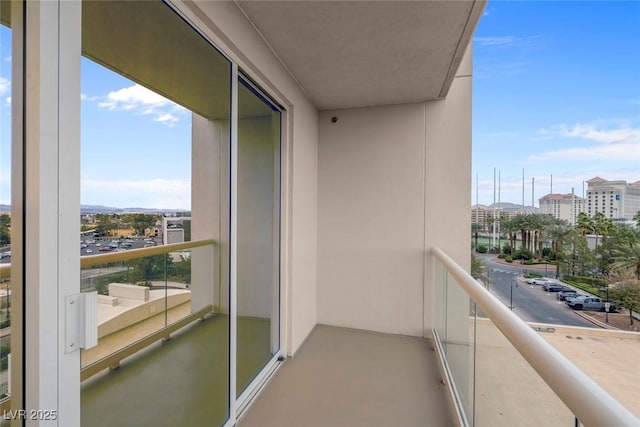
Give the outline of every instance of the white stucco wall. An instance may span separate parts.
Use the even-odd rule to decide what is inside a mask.
[[[319,191],[318,319],[320,323],[415,336],[430,335],[433,319],[433,267],[428,250],[438,245],[464,267],[469,267],[469,253],[471,161],[471,61],[469,52],[459,69],[446,100],[432,102],[321,112],[319,123]],[[468,310],[468,304],[460,304],[461,310]]]
[[[420,335],[422,324],[422,304],[424,217],[424,121],[425,107],[423,103],[322,112],[320,116],[319,249],[318,317],[320,323],[408,335]],[[332,123],[331,117],[337,117],[337,123]]]

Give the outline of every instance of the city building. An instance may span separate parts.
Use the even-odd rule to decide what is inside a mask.
[[[556,219],[567,221],[571,225],[575,225],[579,213],[586,211],[586,200],[583,198],[570,193],[568,194],[547,194],[539,199],[540,213],[552,215]]]
[[[466,425],[478,415],[477,425],[516,425],[519,420],[558,414],[573,424],[574,417],[589,425],[637,425],[635,416],[470,277],[472,35],[485,7],[485,1],[425,2],[76,1],[72,0],[1,2],[1,22],[12,30],[12,263],[0,269],[0,278],[12,288],[10,392],[1,403],[6,419],[19,426],[27,415],[27,425],[85,426],[382,425]],[[83,56],[189,110],[191,123],[191,241],[80,258],[77,244],[80,225],[81,60]],[[114,278],[109,295],[80,291],[83,278]],[[118,319],[112,331],[98,331],[98,312]],[[169,252],[189,251],[180,266],[169,262]],[[476,382],[494,361],[493,383]],[[175,291],[166,283],[178,277],[189,286]],[[475,301],[490,320],[477,322]],[[545,411],[531,411],[533,398]],[[526,398],[513,398],[520,389],[528,391]],[[506,392],[510,398],[492,398]]]
[[[523,209],[521,205],[517,205],[510,203],[497,203],[494,205],[487,206],[483,205],[473,205],[471,208],[471,212],[472,224],[478,224],[481,226],[480,230],[489,231],[491,221],[493,217],[508,219],[510,219],[516,216],[531,213],[536,213],[540,210],[532,206],[527,206]]]
[[[172,217],[162,216],[162,228],[163,244],[180,243],[187,241],[190,241],[191,219],[190,217]]]
[[[488,211],[486,205],[475,205],[471,207],[471,225],[475,224],[480,226],[478,231],[485,231],[487,224]]]
[[[629,183],[623,180],[609,181],[599,177],[595,177],[585,182],[588,184],[586,202],[586,211],[588,215],[593,217],[599,212],[615,221],[630,224],[635,224],[634,216],[640,211],[640,181]]]

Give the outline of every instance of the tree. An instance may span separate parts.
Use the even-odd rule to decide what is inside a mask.
[[[470,273],[473,278],[477,280],[479,279],[488,284],[489,279],[487,275],[487,270],[486,266],[481,258],[477,257],[472,254],[471,257],[471,264]]]
[[[147,286],[151,280],[165,280],[167,276],[167,272],[172,266],[172,260],[169,254],[161,254],[159,255],[149,256],[130,260],[126,262],[128,267],[130,267],[128,274],[128,281],[132,283],[141,283]]]
[[[587,234],[594,232],[595,226],[594,220],[585,213],[584,212],[580,212],[577,218],[575,228],[580,231],[580,233],[584,236]]]
[[[611,300],[616,304],[628,310],[629,314],[630,325],[634,325],[633,311],[637,311],[640,310],[640,280],[636,274],[630,269],[621,268],[621,269],[614,270],[610,277],[613,282],[609,285],[609,295]]]
[[[640,211],[638,211],[633,218],[636,222],[636,227],[640,228]]]
[[[113,230],[117,228],[117,225],[112,216],[107,214],[96,214],[96,219],[98,224],[95,230],[97,234],[108,234],[110,230]]]
[[[588,247],[586,238],[580,230],[574,229],[567,235],[566,242],[571,245],[571,252],[565,257],[563,257],[563,263],[570,275],[576,275],[576,273],[583,275],[590,271],[592,271],[596,262],[594,254]]]
[[[515,250],[515,246],[517,237],[518,226],[516,222],[517,215],[516,217],[503,219],[501,223],[501,228],[508,234],[509,244],[512,250]]]
[[[604,239],[609,234],[613,231],[615,227],[614,223],[612,219],[607,217],[601,212],[597,212],[593,219],[593,231],[596,236],[595,244],[596,250],[598,245],[598,236],[602,235]]]
[[[154,225],[158,218],[158,215],[146,214],[134,214],[132,220],[132,226],[135,230],[137,235],[144,235],[146,229]]]
[[[622,246],[615,250],[613,259],[614,261],[610,267],[613,272],[630,271],[636,276],[636,279],[640,280],[640,243],[635,243],[629,246]]]
[[[10,227],[11,219],[10,215],[6,214],[0,214],[0,244],[5,245],[10,244],[11,240],[10,233]]]

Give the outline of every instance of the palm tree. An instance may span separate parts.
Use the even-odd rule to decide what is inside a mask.
[[[580,231],[583,236],[590,233],[594,232],[595,224],[593,218],[589,217],[586,213],[580,212],[577,219],[576,223],[575,228]]]
[[[610,232],[614,230],[615,226],[611,218],[606,217],[603,212],[597,212],[593,219],[593,230],[596,236],[595,244],[596,250],[598,245],[598,236],[602,234],[604,239]]]
[[[511,218],[505,218],[501,220],[501,227],[508,235],[509,244],[511,248],[512,252],[515,251],[516,234],[518,229],[518,224],[517,226],[516,220],[517,216]]]
[[[489,277],[487,274],[487,267],[482,259],[472,254],[471,255],[471,270],[469,273],[474,279],[479,280],[485,283],[489,283]]]
[[[628,246],[623,246],[615,250],[614,261],[611,265],[610,269],[614,271],[619,270],[630,270],[634,272],[638,280],[640,280],[640,243],[634,243]]]
[[[548,236],[551,240],[552,244],[552,250],[555,255],[556,267],[556,275],[558,274],[559,270],[560,259],[562,255],[563,249],[563,244],[566,239],[571,231],[571,229],[565,221],[557,221],[548,228]]]

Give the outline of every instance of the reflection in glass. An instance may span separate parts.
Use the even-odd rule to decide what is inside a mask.
[[[166,4],[159,1],[84,1],[82,5],[82,204],[135,208],[135,212],[88,218],[84,231],[93,234],[92,227],[109,224],[89,238],[114,247],[101,256],[91,242],[92,254],[81,248],[82,286],[100,292],[98,312],[106,312],[98,346],[83,352],[81,408],[83,427],[130,425],[140,426],[223,425],[229,417],[229,329],[228,228],[228,170],[231,70],[230,63]],[[92,367],[119,351],[135,350],[126,359],[92,373]],[[145,223],[140,207],[161,211],[151,223]],[[169,243],[186,246],[179,249],[162,250]],[[119,259],[130,251],[136,256]],[[174,217],[176,210],[182,210],[181,218]],[[129,239],[132,247],[120,244]]]
[[[237,311],[237,393],[238,397],[279,349],[279,290],[280,272],[279,268],[280,200],[280,112],[255,90],[241,79],[238,88],[238,245]]]
[[[12,339],[11,330],[12,311],[11,280],[11,155],[12,120],[11,109],[11,98],[12,64],[15,60],[12,55],[11,3],[3,0],[0,5],[0,130],[0,175],[9,179],[0,179],[0,203],[3,207],[0,211],[0,412],[4,413],[15,408],[11,401],[11,343]],[[8,425],[8,421],[2,419],[0,426]]]

